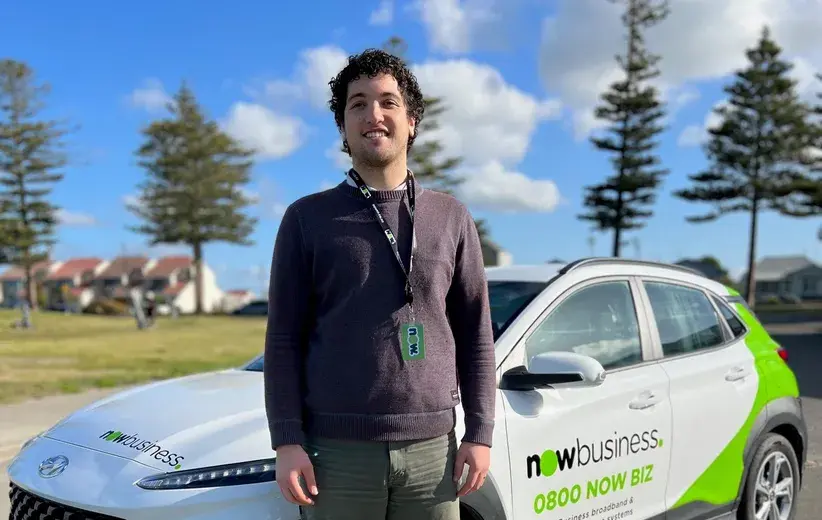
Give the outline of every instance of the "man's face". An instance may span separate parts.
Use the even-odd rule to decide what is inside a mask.
[[[365,165],[376,167],[384,167],[401,157],[405,156],[408,140],[414,129],[415,123],[409,118],[406,106],[394,76],[382,74],[372,78],[362,76],[349,84],[344,119],[344,133],[353,159]]]

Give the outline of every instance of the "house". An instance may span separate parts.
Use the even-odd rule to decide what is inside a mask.
[[[14,308],[20,305],[26,299],[25,294],[25,272],[23,268],[19,266],[11,266],[0,275],[0,307],[10,308]],[[35,263],[32,267],[32,276],[36,285],[35,290],[38,296],[36,305],[39,306],[44,303],[41,298],[42,292],[42,282],[51,270],[58,268],[62,262],[44,261]]]
[[[782,299],[798,299],[807,300],[822,299],[822,267],[805,256],[771,256],[762,258],[756,265],[754,273],[755,283],[755,293],[757,301],[777,298]],[[742,277],[741,286],[745,286],[747,282],[747,272]]]
[[[143,289],[147,292],[153,293],[160,303],[164,304],[160,309],[161,313],[169,312],[174,307],[180,314],[188,314],[196,311],[196,301],[195,270],[192,257],[186,256],[167,256],[159,259],[144,273]],[[224,297],[223,291],[218,287],[215,274],[204,262],[202,266],[203,300],[203,311],[207,313],[220,310]]]
[[[99,299],[112,299],[126,302],[130,302],[130,288],[142,286],[144,281],[145,273],[153,267],[156,261],[143,256],[122,256],[114,258],[94,279],[95,297]]]
[[[46,295],[46,308],[54,310],[71,310],[75,312],[80,312],[84,309],[93,301],[95,294],[94,281],[101,271],[107,268],[108,262],[96,257],[85,257],[83,258],[73,258],[66,261],[47,275],[43,285]]]
[[[225,312],[230,313],[237,309],[241,308],[255,299],[255,295],[252,291],[245,289],[235,289],[226,291],[222,302],[222,310]]]

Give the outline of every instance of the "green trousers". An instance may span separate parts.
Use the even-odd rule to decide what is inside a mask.
[[[301,506],[301,519],[306,520],[459,520],[458,484],[453,481],[454,464],[457,448],[456,435],[452,432],[440,437],[419,441],[387,442],[363,442],[313,438],[306,443],[305,448],[313,465],[319,493],[314,497],[314,506]]]

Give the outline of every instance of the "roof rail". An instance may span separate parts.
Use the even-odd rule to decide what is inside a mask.
[[[706,276],[703,273],[695,269],[680,265],[653,261],[632,259],[617,257],[586,257],[571,262],[564,266],[558,273],[565,274],[581,267],[600,264],[622,264],[653,267],[660,267],[677,270],[683,272],[696,275],[702,277]]]

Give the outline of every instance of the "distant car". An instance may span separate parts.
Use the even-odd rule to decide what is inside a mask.
[[[481,489],[461,500],[462,518],[471,520],[580,519],[792,519],[807,454],[808,439],[797,383],[783,351],[733,290],[680,266],[606,258],[581,260],[565,265],[487,268],[499,379],[491,473]],[[274,481],[276,461],[269,439],[263,398],[262,356],[243,367],[153,383],[106,398],[71,415],[26,443],[9,467],[12,520],[42,519],[297,519],[297,507],[283,500]],[[457,434],[462,434],[462,407],[457,406]]]
[[[231,315],[244,316],[266,316],[268,313],[268,300],[255,300],[233,311]]]

